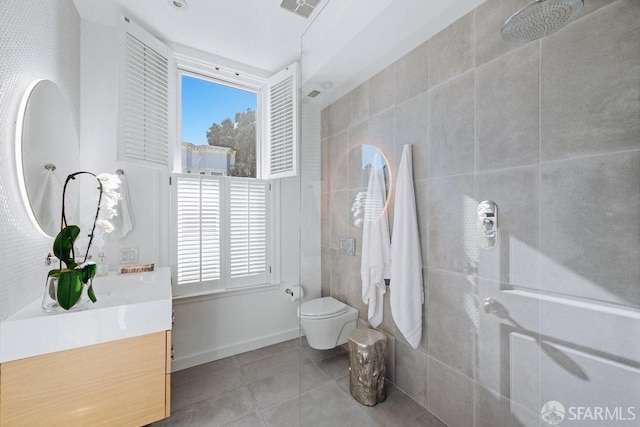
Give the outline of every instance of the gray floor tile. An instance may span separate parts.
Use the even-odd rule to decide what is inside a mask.
[[[317,362],[318,367],[333,379],[339,378],[343,376],[348,373],[349,363],[349,357],[348,353],[344,352],[336,355],[330,358],[321,360]]]
[[[244,364],[240,367],[240,371],[248,383],[250,383],[264,379],[283,372],[294,370],[298,370],[302,363],[308,360],[297,350],[289,350],[268,357]]]
[[[298,398],[292,399],[260,411],[261,415],[268,426],[287,427],[302,426],[324,426],[328,427],[341,426],[368,426],[375,425],[374,421],[361,411],[353,400],[347,397],[335,383],[331,382],[304,393]]]
[[[264,427],[265,423],[257,412],[256,413],[250,414],[243,417],[228,424],[225,424],[225,427]]]
[[[302,354],[310,360],[316,362],[325,359],[331,358],[335,356],[343,354],[347,352],[341,345],[332,349],[324,350],[319,350],[309,347],[305,336],[301,341],[301,350]]]
[[[222,370],[233,370],[238,368],[239,366],[234,357],[229,357],[218,360],[175,372],[171,374],[172,385],[176,386],[196,380],[197,378],[215,371]]]
[[[434,415],[428,412],[416,419],[405,425],[408,427],[447,427],[446,424],[439,419]]]
[[[203,427],[209,427],[222,426],[232,421],[237,420],[249,414],[253,413],[256,409],[248,389],[245,386],[237,389],[173,412],[173,416],[153,425],[157,426]]]
[[[206,372],[202,372],[200,376],[194,378],[190,381],[174,384],[172,386],[171,402],[172,410],[178,410],[186,407],[190,405],[236,389],[247,384],[239,370],[234,369],[232,370],[218,370]]]
[[[331,350],[321,351],[310,349],[305,339],[292,341],[266,348],[188,369],[174,374],[177,378],[172,387],[172,416],[153,426],[235,426],[267,426],[290,427],[309,426],[398,426],[402,425],[439,427],[444,426],[421,406],[392,384],[387,382],[387,400],[372,408],[362,405],[349,395],[348,351],[342,346]]]
[[[301,390],[305,391],[330,381],[329,376],[322,371],[313,363],[306,363],[302,369],[302,378],[300,378],[300,372],[297,370],[288,371],[253,383],[248,386],[257,405],[257,407],[261,409],[298,395]]]
[[[239,366],[262,359],[266,358],[285,351],[294,350],[299,348],[298,339],[294,339],[265,347],[233,356],[233,358]]]

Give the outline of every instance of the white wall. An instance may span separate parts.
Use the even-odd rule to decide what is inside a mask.
[[[82,20],[81,59],[81,96],[82,104],[80,142],[83,169],[98,173],[103,172],[114,173],[118,169],[122,169],[127,179],[136,226],[124,239],[108,243],[104,248],[109,261],[110,270],[115,270],[119,263],[119,249],[126,247],[137,247],[139,251],[139,263],[155,262],[158,266],[169,266],[169,249],[167,244],[169,220],[169,211],[168,198],[169,184],[167,172],[130,163],[117,161],[118,115],[118,38],[115,28],[101,25]]]
[[[80,97],[79,71],[80,19],[71,0],[40,1],[36,0],[4,0],[1,5],[0,20],[0,229],[0,321],[5,319],[35,299],[41,297],[47,270],[43,260],[51,249],[52,240],[41,235],[30,221],[19,193],[15,160],[15,124],[21,99],[30,83],[38,79],[48,79],[56,82],[66,97],[77,125],[79,121]]]
[[[170,209],[168,173],[126,162],[117,162],[117,146],[118,38],[116,28],[82,20],[82,68],[81,85],[82,103],[81,150],[84,168],[92,171],[113,173],[118,168],[123,169],[127,177],[136,224],[135,229],[121,241],[110,243],[105,249],[112,269],[117,268],[119,248],[124,247],[139,247],[140,262],[154,262],[159,266],[170,265]],[[283,284],[252,293],[234,293],[227,296],[204,297],[183,299],[174,302],[176,321],[173,332],[175,356],[174,371],[298,336],[297,305],[286,298],[285,288],[299,283],[300,226],[299,177],[281,181],[281,232],[282,262],[280,273]]]

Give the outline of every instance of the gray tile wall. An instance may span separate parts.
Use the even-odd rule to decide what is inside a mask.
[[[543,40],[517,46],[500,40],[500,25],[528,1],[489,0],[370,79],[322,112],[323,178],[322,248],[323,295],[331,295],[357,308],[365,325],[367,311],[360,298],[360,258],[341,255],[337,247],[339,237],[353,237],[360,244],[362,229],[353,226],[350,209],[356,192],[362,190],[360,167],[361,144],[374,144],[386,155],[393,178],[404,143],[413,145],[415,183],[423,259],[425,295],[423,339],[416,351],[408,345],[392,321],[387,294],[382,329],[393,344],[395,365],[389,379],[450,426],[538,426],[540,406],[547,400],[557,400],[570,407],[591,392],[589,404],[615,407],[640,398],[640,345],[637,341],[640,331],[640,81],[640,5],[637,0],[586,0],[582,18]],[[495,200],[499,210],[498,246],[491,250],[479,249],[475,227],[477,202]],[[493,314],[482,309],[486,298],[493,298]]]

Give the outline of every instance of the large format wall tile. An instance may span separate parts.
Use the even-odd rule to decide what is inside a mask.
[[[395,358],[396,364],[395,379],[395,384],[408,395],[421,405],[427,408],[427,384],[428,380],[427,375],[428,359],[426,354],[421,351],[415,350],[410,346],[401,341],[397,341],[395,349]]]
[[[349,150],[345,153],[348,163],[348,188],[353,189],[366,190],[368,183],[368,175],[363,167],[363,151],[362,146],[369,143],[369,122],[365,121],[349,128],[349,143],[345,150]]]
[[[330,123],[329,128],[330,135],[332,136],[348,128],[349,122],[349,97],[350,96],[346,95],[341,98],[332,104],[329,108]]]
[[[323,138],[321,142],[322,169],[321,170],[321,193],[325,194],[331,191],[331,182],[330,177],[331,173],[330,150],[330,138]]]
[[[495,280],[524,286],[537,287],[539,283],[539,173],[537,165],[482,173],[476,175],[476,197],[478,201],[490,200],[496,203],[498,215],[498,241],[496,247],[491,249],[478,248],[478,275]]]
[[[363,121],[368,119],[369,115],[369,83],[365,82],[349,93],[349,127],[360,123]]]
[[[463,373],[470,378],[474,378],[476,325],[478,310],[475,294],[475,283],[472,277],[453,273],[439,272],[430,269],[428,276],[429,289],[428,310],[428,349],[431,356]]]
[[[330,247],[333,249],[339,249],[339,239],[342,237],[349,237],[350,233],[351,210],[351,204],[348,191],[338,191],[330,193]]]
[[[394,63],[378,73],[369,80],[369,115],[372,116],[395,105],[396,93],[396,65]]]
[[[553,400],[560,402],[566,407],[572,406],[595,407],[608,407],[612,412],[615,408],[622,407],[622,414],[618,416],[618,420],[597,421],[598,426],[620,426],[637,424],[638,418],[634,422],[627,410],[631,408],[637,418],[638,407],[637,403],[640,399],[640,372],[636,366],[630,366],[616,362],[592,353],[556,344],[548,343],[546,351],[541,352],[541,403]],[[593,422],[588,418],[582,418],[582,426]],[[622,420],[621,415],[624,415],[627,421]]]
[[[429,267],[464,273],[471,273],[475,271],[477,259],[476,222],[477,203],[474,198],[474,182],[473,175],[462,175],[452,177],[432,179],[428,181],[428,222],[429,220],[427,258]]]
[[[514,14],[523,7],[531,3],[531,0],[512,0],[508,1],[500,0],[488,0],[476,9],[475,25],[476,33],[476,66],[479,66],[489,61],[499,57],[521,46],[521,45],[503,40],[500,31],[503,24]]]
[[[546,164],[542,166],[541,202],[544,227],[541,234],[541,286],[551,291],[640,307],[640,262],[640,215],[640,150],[632,153],[615,154]]]
[[[571,31],[561,31],[542,40],[542,160],[551,160],[640,148],[640,37],[640,3],[636,0],[621,0],[614,5],[598,11],[571,25]]]
[[[337,249],[331,249],[331,266],[330,270],[331,290],[331,296],[345,303],[347,302],[348,285],[347,285],[350,273],[349,269],[350,265],[349,261],[350,257],[343,254]]]
[[[540,59],[538,43],[533,43],[508,54],[495,61],[478,68],[476,72],[476,146],[477,166],[479,170],[493,169],[539,163],[539,67]]]
[[[429,81],[429,42],[425,42],[396,61],[396,103],[398,104],[412,97],[424,92],[428,89]]]
[[[442,420],[450,427],[471,427],[474,423],[474,384],[472,380],[430,357],[428,358],[428,373],[429,377],[428,390],[428,410]]]
[[[422,263],[425,268],[428,264],[427,255],[428,257],[428,243],[429,221],[428,190],[428,180],[416,180],[414,183],[414,188],[416,196],[416,206],[419,234],[421,249]]]
[[[476,384],[475,393],[475,426],[478,427],[539,427],[540,423],[540,415],[536,412],[531,411],[495,392]]]
[[[514,359],[513,348],[519,349],[511,343],[515,334],[527,337],[535,342],[539,337],[539,301],[534,298],[525,296],[513,291],[509,286],[490,280],[479,278],[477,282],[477,291],[478,303],[483,309],[478,310],[477,353],[476,381],[484,387],[499,392],[504,398],[510,398],[518,395],[518,388],[523,384],[536,384],[531,378],[537,376],[539,361],[535,347],[526,358]],[[536,400],[532,409],[538,411]],[[532,404],[529,400],[522,404]]]
[[[430,55],[429,59],[430,71],[429,70],[430,88],[437,85],[472,68],[474,64],[474,42],[473,44],[474,34],[473,28],[474,22],[474,13],[471,12],[437,34],[430,41]]]
[[[428,95],[426,92],[397,105],[396,112],[396,139],[399,150],[406,144],[412,144],[413,170],[413,176],[415,180],[427,178],[428,146]]]
[[[430,177],[474,173],[474,73],[470,72],[431,90],[429,98],[429,162],[428,171]]]
[[[348,160],[347,156],[348,150],[348,132],[346,130],[332,136],[329,141],[329,155],[330,171],[329,171],[331,187],[331,192],[342,190],[346,190],[348,187]]]

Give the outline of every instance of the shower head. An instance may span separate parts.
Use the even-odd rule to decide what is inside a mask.
[[[583,0],[538,0],[533,3],[523,8],[508,19],[502,27],[501,32],[503,39],[516,42],[529,42],[543,37],[556,31],[575,19],[581,12],[583,5]]]

